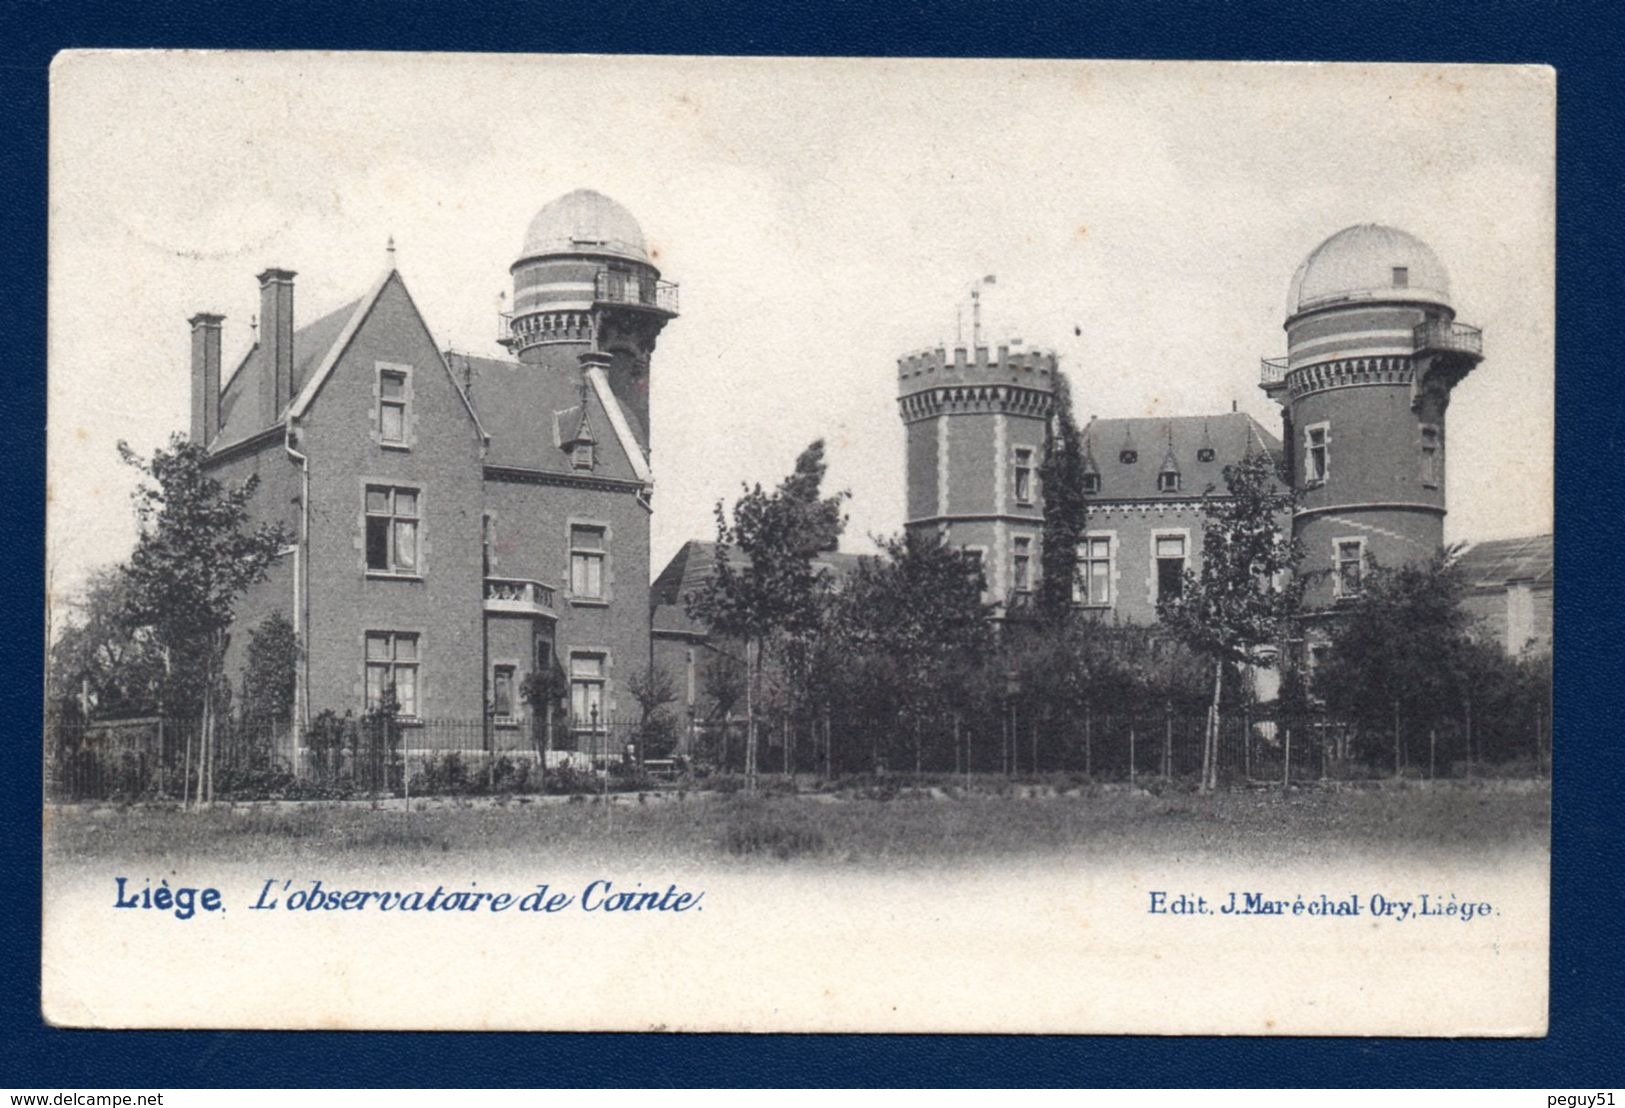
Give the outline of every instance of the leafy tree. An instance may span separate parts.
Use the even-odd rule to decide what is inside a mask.
[[[1272,665],[1260,648],[1276,644],[1299,607],[1304,583],[1294,572],[1303,552],[1288,530],[1296,496],[1282,480],[1272,457],[1262,452],[1247,454],[1240,462],[1224,467],[1227,496],[1215,497],[1210,487],[1204,495],[1203,557],[1199,572],[1185,571],[1179,595],[1160,597],[1157,611],[1163,625],[1190,648],[1208,659],[1212,668],[1212,693],[1204,742],[1202,790],[1216,788],[1219,718],[1225,669],[1230,665]]]
[[[1441,551],[1428,561],[1391,568],[1369,563],[1362,571],[1360,592],[1340,602],[1328,627],[1329,651],[1314,675],[1313,688],[1330,710],[1355,722],[1365,737],[1391,736],[1395,773],[1402,768],[1401,738],[1406,724],[1425,732],[1457,714],[1475,685],[1503,669],[1499,652],[1475,650],[1469,636],[1471,617],[1461,605],[1466,586],[1448,551]],[[1367,743],[1366,755],[1373,756],[1389,745],[1380,741]]]
[[[133,627],[124,619],[129,584],[120,566],[101,569],[91,576],[79,597],[70,603],[76,614],[55,637],[51,646],[48,679],[49,710],[64,718],[96,717],[105,718],[129,717],[153,714],[167,698],[174,704],[179,690],[167,688],[164,662],[147,628]]]
[[[207,450],[177,434],[167,450],[156,449],[149,460],[142,460],[123,441],[118,445],[121,458],[145,476],[133,497],[142,530],[124,573],[128,586],[124,611],[129,626],[148,629],[169,673],[180,663],[198,667],[203,687],[196,796],[201,800],[212,799],[213,735],[222,662],[236,602],[249,587],[265,579],[270,563],[290,538],[282,523],[251,525],[249,506],[259,481],[254,475],[231,487],[206,472]]]
[[[951,706],[950,676],[990,658],[993,639],[990,608],[981,601],[986,584],[978,564],[947,544],[935,532],[911,531],[903,538],[883,541],[883,558],[864,561],[842,591],[839,603],[845,638],[876,667],[892,676],[899,707],[913,735],[913,754],[917,771],[922,763],[921,731],[929,709]]]
[[[1075,610],[1073,591],[1077,568],[1077,551],[1087,527],[1087,502],[1084,484],[1084,454],[1080,433],[1075,421],[1067,378],[1057,371],[1053,380],[1054,410],[1039,472],[1043,501],[1043,522],[1040,554],[1042,571],[1037,592],[1037,608],[1041,618],[1052,624],[1063,622]]]
[[[240,708],[244,723],[256,731],[285,727],[292,719],[300,648],[293,626],[280,612],[274,612],[249,633],[246,664],[243,675]]]
[[[717,544],[714,572],[706,583],[684,600],[689,614],[722,636],[739,638],[746,644],[747,788],[755,789],[757,770],[757,700],[763,648],[776,632],[795,632],[817,621],[820,584],[813,560],[818,553],[834,549],[846,521],[841,509],[847,492],[823,498],[821,489],[826,470],[823,440],[817,440],[799,455],[793,472],[771,493],[758,485],[745,487],[730,516],[719,501],[716,506]],[[748,563],[735,568],[729,551],[736,548]]]
[[[674,680],[670,672],[663,667],[652,665],[633,673],[628,682],[628,688],[640,708],[637,753],[640,765],[653,749],[662,755],[675,738],[675,730],[665,707],[676,702],[677,694]]]

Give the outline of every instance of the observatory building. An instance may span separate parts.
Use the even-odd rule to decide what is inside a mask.
[[[1262,361],[1261,388],[1282,407],[1285,461],[1299,499],[1292,532],[1305,545],[1306,606],[1324,609],[1359,591],[1363,574],[1370,565],[1396,566],[1429,558],[1442,547],[1446,499],[1446,413],[1453,389],[1482,359],[1481,331],[1456,321],[1446,270],[1429,246],[1400,229],[1364,223],[1337,232],[1313,250],[1298,269],[1290,285],[1285,323],[1287,355]]]

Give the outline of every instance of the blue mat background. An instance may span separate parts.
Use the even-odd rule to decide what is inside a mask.
[[[49,1089],[227,1086],[850,1085],[1183,1086],[1522,1086],[1580,1090],[1620,1084],[1625,1025],[1620,953],[1625,944],[1625,898],[1621,891],[1622,740],[1617,695],[1621,665],[1620,453],[1625,444],[1618,352],[1622,308],[1620,22],[1614,4],[1460,3],[849,3],[780,11],[766,4],[596,4],[263,3],[236,9],[183,0],[159,5],[0,3],[4,253],[0,313],[8,358],[0,369],[8,540],[0,548],[5,626],[0,716],[7,724],[0,792],[11,815],[0,857],[0,918],[4,918],[0,1083]],[[50,1029],[39,1020],[39,744],[42,669],[47,85],[49,60],[59,48],[96,46],[590,52],[1543,62],[1559,68],[1558,604],[1551,1035],[1539,1041],[1308,1040],[898,1036],[711,1036],[85,1032]]]

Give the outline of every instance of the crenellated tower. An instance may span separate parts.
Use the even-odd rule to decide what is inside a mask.
[[[569,374],[577,372],[579,354],[590,351],[608,355],[607,379],[646,454],[650,445],[649,390],[651,357],[663,326],[678,314],[678,286],[664,280],[651,260],[641,228],[626,208],[599,192],[582,188],[544,205],[529,224],[519,259],[511,267],[515,291],[510,311],[502,313],[499,340],[522,362]]]
[[[1442,546],[1446,498],[1446,413],[1453,388],[1482,360],[1481,331],[1456,321],[1446,269],[1427,245],[1403,231],[1374,223],[1344,229],[1321,243],[1299,267],[1291,283],[1286,317],[1287,356],[1263,360],[1261,388],[1282,406],[1285,456],[1299,500],[1293,533],[1304,543],[1309,606],[1323,608],[1359,591],[1362,573],[1371,564],[1395,566],[1428,558]]]
[[[1053,399],[1057,360],[1055,353],[1001,345],[933,349],[905,356],[898,361],[899,410],[906,429],[907,528],[937,530],[948,542],[982,558],[990,600],[1000,604],[1033,588],[1038,577],[1042,513],[1038,476]]]

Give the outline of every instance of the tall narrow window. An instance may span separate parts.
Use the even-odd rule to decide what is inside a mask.
[[[571,527],[571,592],[576,599],[604,599],[605,530],[599,527],[577,525]]]
[[[1079,545],[1078,573],[1074,583],[1074,602],[1086,606],[1104,607],[1110,605],[1111,541],[1110,537],[1086,537]]]
[[[379,370],[379,425],[380,439],[383,443],[393,445],[404,445],[406,441],[407,413],[406,373],[394,370]]]
[[[1338,595],[1348,597],[1356,596],[1361,590],[1363,579],[1364,543],[1362,539],[1337,540],[1336,547],[1337,577]]]
[[[492,571],[492,549],[494,524],[490,514],[486,513],[482,515],[482,571],[484,576],[490,576]]]
[[[572,726],[579,731],[600,731],[606,723],[604,703],[605,657],[601,654],[572,654],[570,663]]]
[[[1308,484],[1316,484],[1324,482],[1327,477],[1329,466],[1328,437],[1328,425],[1323,423],[1306,427],[1305,479]]]
[[[1014,452],[1014,492],[1017,503],[1023,505],[1032,504],[1033,471],[1032,467],[1033,451],[1027,448],[1017,448]]]
[[[1032,590],[1031,537],[1019,536],[1013,539],[1012,565],[1013,569],[1013,588],[1019,592],[1027,592]]]
[[[418,494],[416,490],[383,486],[367,486],[365,496],[366,532],[366,564],[369,571],[408,574],[417,574],[419,565],[419,515]]]
[[[1157,590],[1158,599],[1172,599],[1182,595],[1184,573],[1186,566],[1186,542],[1184,536],[1157,536],[1155,550]]]
[[[372,710],[379,708],[391,693],[398,707],[398,716],[413,718],[418,717],[419,663],[418,635],[412,633],[381,631],[368,631],[366,635],[365,656],[367,709]]]
[[[1439,471],[1440,435],[1437,426],[1425,425],[1421,427],[1421,465],[1420,474],[1422,484],[1427,487],[1437,487],[1439,483]]]
[[[492,701],[493,715],[500,720],[513,719],[515,706],[515,679],[516,667],[509,665],[498,665],[493,668],[492,691]]]
[[[1395,288],[1404,288],[1408,287],[1408,267],[1400,266],[1396,266],[1392,268],[1392,286]]]

